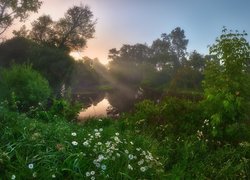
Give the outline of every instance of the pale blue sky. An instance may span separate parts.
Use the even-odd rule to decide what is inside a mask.
[[[56,19],[63,16],[64,12],[70,7],[81,3],[89,5],[98,21],[96,27],[96,31],[95,38],[88,41],[88,46],[81,55],[85,55],[92,58],[97,57],[103,62],[107,62],[108,50],[112,48],[119,48],[124,44],[147,43],[149,45],[163,33],[169,33],[176,27],[180,27],[185,30],[186,37],[189,39],[188,51],[196,50],[203,54],[208,53],[207,45],[211,45],[220,34],[223,26],[225,26],[229,29],[250,32],[250,0],[43,0],[44,3],[38,14],[49,14]],[[29,19],[31,20],[39,15],[34,15]],[[248,35],[248,40],[250,39]]]

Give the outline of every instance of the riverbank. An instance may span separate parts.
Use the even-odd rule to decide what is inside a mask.
[[[110,118],[95,118],[83,123],[68,122],[65,118],[57,116],[51,117],[49,122],[44,121],[43,117],[31,118],[25,114],[11,111],[6,109],[2,104],[0,110],[0,130],[2,134],[0,138],[1,142],[0,155],[0,176],[6,179],[25,179],[29,178],[48,179],[158,179],[174,179],[178,178],[197,179],[228,179],[232,178],[247,179],[249,176],[249,162],[250,146],[249,141],[244,141],[234,144],[214,142],[204,137],[205,130],[200,129],[198,132],[196,129],[199,125],[194,116],[192,120],[192,127],[187,127],[187,123],[175,124],[179,126],[173,128],[169,114],[169,123],[164,125],[159,125],[161,117],[156,106],[149,101],[146,101],[138,105],[135,113],[122,116],[116,121]],[[181,122],[184,114],[191,115],[187,108],[195,109],[194,105],[189,104],[180,107],[185,110],[177,116],[172,117]],[[198,121],[206,124],[208,121]],[[170,104],[174,106],[174,100]]]

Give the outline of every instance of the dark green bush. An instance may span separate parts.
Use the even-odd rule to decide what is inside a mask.
[[[2,69],[0,73],[0,101],[7,100],[11,108],[12,107],[16,107],[20,111],[28,111],[31,106],[38,106],[38,104],[44,104],[46,103],[51,91],[49,87],[48,81],[42,77],[39,73],[34,70],[28,65],[14,65],[9,69]]]
[[[72,121],[77,119],[78,114],[80,111],[82,107],[82,105],[81,104],[76,102],[74,103],[69,102],[68,100],[63,99],[53,100],[53,104],[49,111],[51,113],[54,115],[55,115],[66,118],[67,120]]]
[[[134,125],[137,130],[149,131],[157,136],[161,140],[170,135],[173,136],[184,136],[192,134],[195,134],[197,130],[201,127],[203,122],[202,109],[199,103],[190,101],[188,100],[170,97],[167,97],[159,103],[154,103],[153,101],[147,100],[141,102],[135,105],[136,109],[134,115],[130,118]]]

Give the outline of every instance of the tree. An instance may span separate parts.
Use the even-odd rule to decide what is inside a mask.
[[[151,46],[152,55],[153,61],[159,69],[163,69],[165,65],[166,66],[171,66],[175,69],[179,68],[180,67],[182,62],[185,58],[186,52],[186,48],[188,44],[188,40],[186,38],[184,30],[183,30],[179,27],[178,27],[173,30],[172,30],[170,34],[163,33],[160,38],[154,41],[153,42]]]
[[[188,66],[195,70],[202,72],[204,70],[205,64],[205,58],[200,54],[196,51],[193,51],[190,55],[188,60],[187,62],[187,66]]]
[[[20,37],[15,37],[1,44],[0,45],[0,66],[5,67],[10,67],[13,63],[18,64],[22,64],[29,63],[33,65],[33,68],[43,75],[49,82],[54,91],[59,91],[63,83],[64,84],[68,85],[70,77],[74,62],[73,58],[69,56],[66,52],[54,47],[54,48],[42,45],[39,44],[31,40]]]
[[[216,57],[207,62],[205,73],[204,87],[205,91],[205,104],[207,116],[211,121],[211,135],[216,138],[222,140],[226,137],[226,140],[233,140],[233,138],[237,138],[236,132],[238,133],[242,132],[238,125],[249,118],[249,113],[250,105],[249,107],[250,93],[250,74],[248,70],[250,58],[250,46],[245,37],[247,33],[229,32],[224,28],[221,36],[217,39],[215,44],[210,49],[210,54]]]
[[[88,39],[92,38],[95,31],[96,20],[93,20],[93,14],[88,6],[75,6],[67,10],[63,18],[62,18],[57,21],[53,21],[49,15],[44,15],[40,17],[32,23],[32,29],[27,37],[41,44],[45,44],[69,51],[72,50],[78,50],[85,47]]]
[[[119,49],[121,50],[111,49],[109,52],[109,56],[112,60],[109,65],[111,74],[116,78],[122,82],[126,84],[137,85],[139,85],[142,81],[144,70],[143,72],[142,64],[148,63],[150,59],[151,54],[150,49],[146,44],[137,44],[133,45],[124,45]]]
[[[52,44],[54,39],[55,39],[54,35],[55,33],[53,29],[53,25],[54,23],[49,15],[42,15],[44,16],[40,16],[37,20],[32,23],[32,29],[29,35],[29,39],[30,38],[38,42],[46,44]]]
[[[183,58],[186,54],[186,48],[188,44],[188,40],[186,39],[184,38],[186,38],[184,30],[183,30],[179,27],[178,27],[171,31],[171,32],[169,36],[170,36],[172,50],[175,52],[180,62],[181,58]]]
[[[63,48],[76,49],[84,47],[86,44],[87,39],[92,38],[93,38],[93,34],[95,31],[95,27],[96,21],[92,21],[93,15],[88,6],[73,6],[75,7],[69,9],[66,13],[64,18],[60,19],[56,24],[55,26],[56,32],[56,39],[57,41],[56,46],[60,48]]]
[[[21,30],[16,31],[18,30],[14,30],[13,33],[16,37],[21,37],[25,38],[28,37],[29,31],[26,26],[27,25],[23,25],[20,29]]]
[[[170,88],[176,90],[182,89],[183,90],[196,90],[196,91],[201,89],[201,83],[203,79],[203,75],[199,71],[188,66],[179,68],[172,78]]]
[[[37,0],[0,0],[0,35],[4,33],[8,27],[12,25],[14,20],[17,19],[18,19],[21,21],[25,20],[29,14],[29,12],[37,12],[37,11],[40,7],[42,3],[41,1]]]

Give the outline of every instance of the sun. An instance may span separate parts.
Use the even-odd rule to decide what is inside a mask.
[[[73,51],[68,54],[76,60],[81,60],[83,57],[81,52]]]

